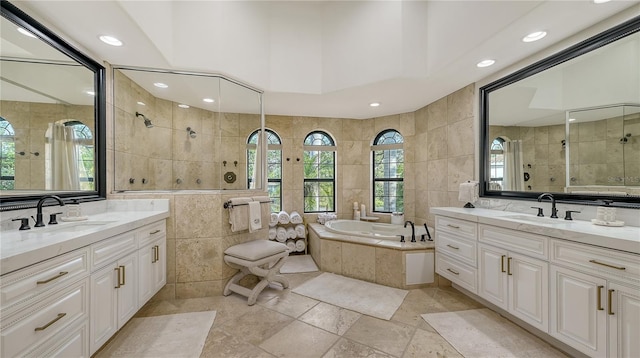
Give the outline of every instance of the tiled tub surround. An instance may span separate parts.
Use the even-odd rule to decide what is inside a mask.
[[[395,241],[375,239],[368,237],[337,234],[327,230],[325,226],[317,223],[309,223],[309,247],[312,257],[319,266],[321,271],[334,273],[387,286],[406,289],[436,285],[433,275],[433,251],[434,245],[433,241],[421,242],[399,242],[399,238]],[[418,281],[425,282],[418,284],[412,283]]]
[[[635,226],[617,227],[596,226],[587,221],[569,221],[514,212],[484,209],[446,208],[431,208],[436,217],[436,272],[451,280],[454,286],[473,298],[489,306],[542,338],[558,346],[569,345],[565,350],[573,355],[638,357],[640,350],[637,338],[640,334],[640,234],[640,228]]]
[[[11,211],[2,213],[0,265],[0,273],[3,275],[10,272],[91,244],[133,229],[167,218],[169,214],[169,201],[160,199],[148,199],[146,200],[109,200],[80,204],[84,215],[88,216],[88,221],[72,222],[64,222],[59,218],[65,214],[58,216],[59,224],[37,228],[33,227],[29,230],[19,231],[19,222],[13,222],[12,219],[35,215],[35,209]],[[109,222],[89,229],[76,232],[63,230],[68,226],[92,222]],[[43,208],[43,217],[47,218],[49,213],[65,211],[66,207],[52,206]]]

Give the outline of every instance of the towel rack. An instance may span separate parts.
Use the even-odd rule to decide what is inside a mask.
[[[248,203],[242,204],[233,205],[231,201],[231,199],[223,204],[223,207],[226,209],[230,209],[234,207],[235,206],[241,206],[248,205]],[[260,201],[260,203],[270,203],[274,201],[270,200],[268,201]]]

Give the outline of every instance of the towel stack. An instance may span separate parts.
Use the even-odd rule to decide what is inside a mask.
[[[281,224],[287,224],[290,222],[290,218],[289,214],[285,211],[280,211],[282,212],[278,213],[278,223]]]
[[[276,240],[280,242],[285,242],[287,239],[287,230],[283,227],[278,227],[276,230]]]
[[[292,211],[290,215],[290,222],[293,224],[301,224],[303,223],[303,219],[301,215],[296,211]]]
[[[305,238],[306,236],[306,230],[304,225],[303,224],[299,224],[295,226],[295,231],[297,235],[298,238]]]
[[[291,227],[290,227],[286,229],[287,233],[287,238],[290,239],[295,239],[297,237],[297,233],[295,229]]]
[[[297,252],[301,252],[305,251],[306,245],[305,240],[303,239],[299,239],[295,241],[295,245],[296,249]]]

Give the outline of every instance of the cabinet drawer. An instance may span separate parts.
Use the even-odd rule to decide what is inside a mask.
[[[91,246],[90,250],[92,262],[91,271],[93,272],[98,269],[117,260],[119,258],[124,255],[137,250],[137,242],[134,232],[128,232],[97,243]]]
[[[480,224],[479,227],[479,241],[491,244],[495,246],[503,248],[507,250],[524,254],[533,257],[548,260],[548,254],[549,238],[544,236],[513,230]]]
[[[477,270],[470,266],[442,254],[436,252],[436,272],[440,275],[446,278],[473,293],[477,293]]]
[[[598,247],[561,240],[551,240],[551,262],[579,270],[589,272],[608,279],[619,279],[636,285],[640,284],[640,255],[635,255]]]
[[[40,346],[29,352],[24,355],[25,358],[48,357],[90,357],[88,345],[89,341],[89,329],[88,320],[84,319],[74,323],[45,342]]]
[[[59,288],[75,280],[88,276],[89,272],[88,253],[89,251],[87,247],[39,263],[3,276],[0,285],[0,296],[2,304],[2,316],[10,314],[9,310],[13,311],[21,308],[13,306],[23,306],[29,304],[29,300],[39,295],[52,289]]]
[[[460,237],[466,238],[470,240],[477,240],[477,225],[476,223],[463,220],[440,216],[436,216],[436,236],[440,232],[449,232],[454,234]]]
[[[89,279],[87,278],[31,306],[8,317],[3,317],[1,331],[2,357],[12,357],[20,355],[26,349],[30,349],[58,333],[74,321],[88,318],[88,285]]]
[[[447,232],[442,232],[437,235],[436,242],[436,249],[440,252],[445,253],[449,255],[465,262],[472,266],[476,267],[477,257],[476,253],[477,243],[476,241],[461,239],[454,235]]]
[[[138,242],[138,247],[141,248],[153,241],[159,238],[166,236],[166,224],[165,220],[161,221],[147,225],[135,231]]]

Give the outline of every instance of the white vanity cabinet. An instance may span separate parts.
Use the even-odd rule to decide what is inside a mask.
[[[86,248],[73,251],[2,276],[0,283],[1,310],[0,345],[0,357],[25,356],[41,356],[48,352],[62,351],[68,353],[67,356],[89,357],[88,340],[71,344],[73,340],[70,336],[78,336],[88,337],[89,297],[89,274],[88,251]]]
[[[139,270],[139,283],[138,288],[139,300],[142,304],[148,300],[166,284],[166,226],[163,222],[146,226],[138,230],[136,234],[139,244],[138,256]]]
[[[590,356],[599,357],[640,357],[640,262],[637,255],[581,244],[552,239],[551,269],[550,280],[551,289],[550,318],[550,335]]]
[[[547,257],[548,237],[480,224],[479,229],[478,270],[479,277],[478,284],[478,295],[483,298],[544,332],[548,332],[548,262],[544,259]]]
[[[476,253],[477,243],[477,223],[469,221],[441,216],[436,216],[436,225],[435,230],[436,238],[435,242],[436,252],[436,271],[439,275],[448,279],[452,282],[474,293],[477,293],[477,265],[476,261],[477,257]]]

